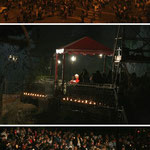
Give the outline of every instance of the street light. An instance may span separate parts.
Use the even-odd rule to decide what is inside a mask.
[[[76,57],[74,56],[72,56],[71,59],[72,62],[75,62],[76,61]]]

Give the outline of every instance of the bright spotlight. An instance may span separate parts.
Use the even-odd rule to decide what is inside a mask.
[[[16,62],[18,59],[18,57],[13,55],[9,55],[8,58],[10,61]]]
[[[72,62],[75,62],[76,61],[76,57],[74,56],[72,56],[71,59]]]
[[[99,54],[99,57],[102,58],[103,56],[103,54]]]
[[[121,52],[122,51],[120,47],[117,49],[117,56],[115,56],[115,62],[118,62],[118,64],[121,60],[122,59]]]
[[[12,55],[9,55],[9,59],[12,59]]]
[[[61,64],[61,62],[62,61],[58,60],[58,64]]]

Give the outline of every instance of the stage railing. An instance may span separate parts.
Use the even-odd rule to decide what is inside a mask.
[[[74,99],[86,101],[86,100],[90,102],[90,101],[99,105],[104,106],[113,107],[113,109],[116,105],[116,103],[114,93],[113,86],[110,84],[105,84],[101,85],[95,84],[68,84],[70,83],[66,84],[66,94],[65,96],[69,98]]]

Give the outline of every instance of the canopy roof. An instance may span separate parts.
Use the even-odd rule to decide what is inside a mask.
[[[113,53],[114,52],[110,49],[106,47],[100,43],[88,37],[84,37],[80,39],[71,43],[56,50],[56,53],[60,53],[61,55],[61,53],[76,54],[81,54],[85,55],[88,54],[92,55],[99,54],[108,55],[112,55]]]

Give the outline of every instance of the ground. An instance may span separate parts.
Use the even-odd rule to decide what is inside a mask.
[[[33,104],[24,103],[20,101],[20,97],[18,96],[6,95],[8,96],[3,97],[3,109],[2,118],[0,119],[0,123],[3,124],[73,124],[84,124],[88,123],[86,124],[113,123],[117,123],[117,121],[115,117],[114,119],[115,114],[114,113],[116,112],[105,109],[96,109],[93,107],[82,107],[71,105],[63,105],[58,102],[58,99],[54,98],[54,97],[48,100],[36,100],[39,101],[39,105],[35,106],[33,100],[31,103]]]
[[[3,103],[2,116],[0,120],[0,123],[3,124],[31,124],[35,122],[34,118],[33,117],[38,111],[37,107],[31,104],[25,104],[21,102],[20,101],[20,97],[17,95],[4,95],[3,98]]]

